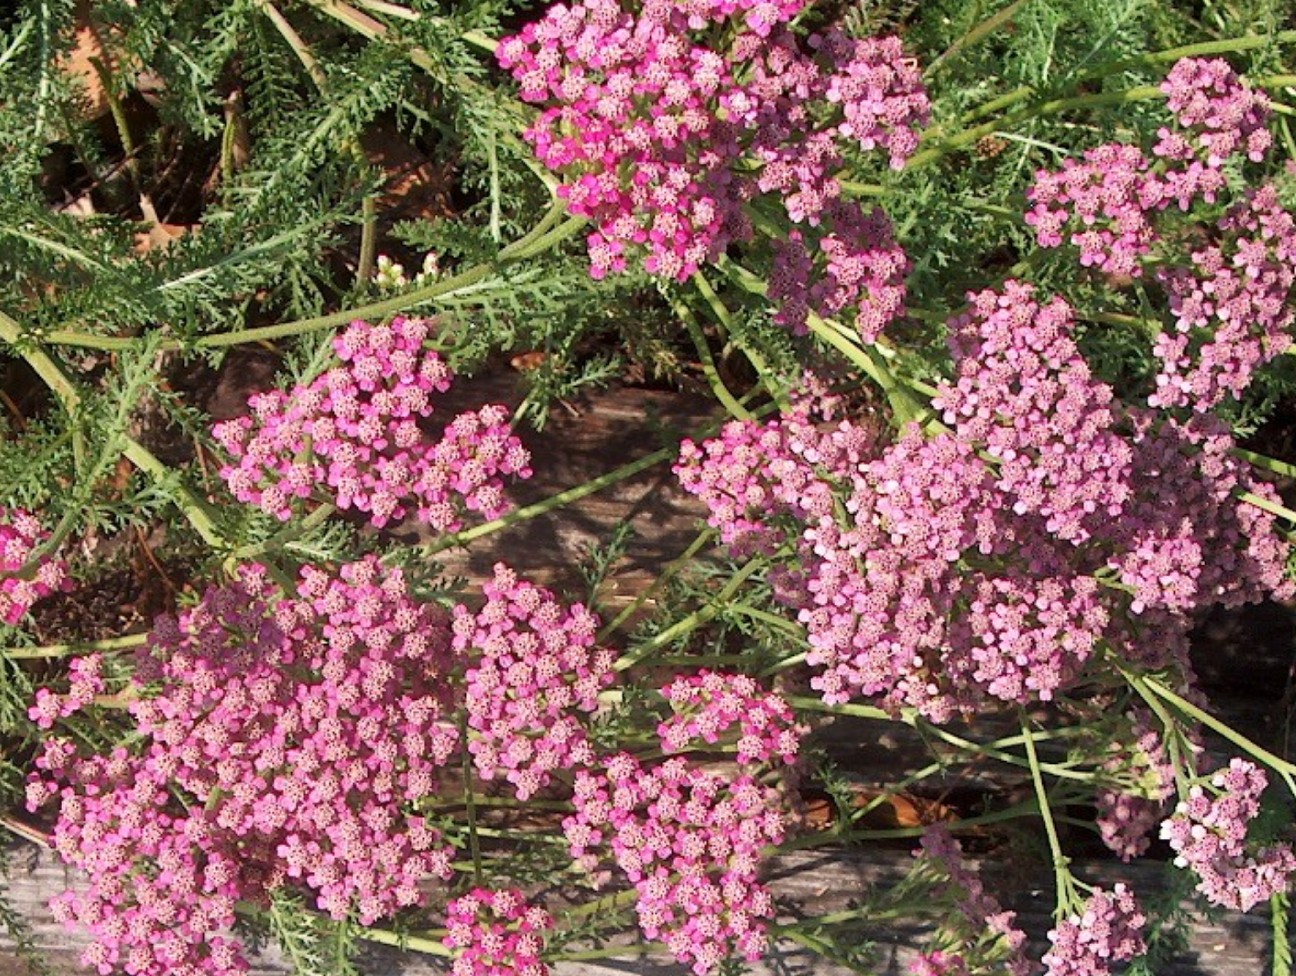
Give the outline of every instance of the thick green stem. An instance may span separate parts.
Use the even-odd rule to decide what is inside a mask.
[[[750,420],[752,415],[743,405],[739,403],[725,385],[718,372],[706,338],[696,318],[688,307],[675,299],[672,303],[677,316],[684,325],[698,354],[703,372],[714,394],[730,415],[738,420]]]
[[[187,488],[177,484],[178,505],[188,521],[208,545],[218,549],[226,547],[227,542],[216,526],[210,506]],[[135,440],[126,437],[123,455],[152,479],[160,483],[171,479],[175,472]]]
[[[19,660],[49,659],[134,648],[147,643],[150,634],[146,632],[99,640],[47,645],[35,647],[17,647],[0,650],[0,658]]]
[[[455,956],[455,952],[438,940],[403,934],[377,927],[360,927],[356,929],[358,936],[367,941],[425,954],[449,958]]]

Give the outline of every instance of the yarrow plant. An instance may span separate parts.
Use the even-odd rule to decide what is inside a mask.
[[[419,424],[433,413],[435,395],[449,390],[453,375],[439,355],[423,347],[431,328],[426,320],[397,318],[389,324],[354,323],[334,339],[334,349],[342,364],[287,393],[275,390],[251,396],[252,415],[217,424],[212,433],[236,463],[223,467],[221,474],[239,500],[252,503],[283,521],[292,516],[294,500],[308,498],[322,486],[337,507],[359,511],[380,528],[411,513],[438,531],[457,531],[469,511],[494,519],[508,510],[503,479],[530,477],[530,455],[511,431],[507,409],[494,404],[460,414],[446,424],[439,440],[431,441]]]
[[[27,812],[1,822],[47,840],[81,878],[54,901],[56,916],[90,934],[83,960],[105,976],[240,976],[267,934],[304,976],[339,973],[361,937],[443,957],[456,976],[544,976],[561,961],[661,949],[698,976],[717,976],[787,940],[863,971],[880,920],[925,923],[911,976],[1101,976],[1139,958],[1159,972],[1165,909],[1116,880],[1094,888],[1076,877],[1058,824],[1091,809],[1098,836],[1122,862],[1169,848],[1206,903],[1245,911],[1268,899],[1279,935],[1296,857],[1260,802],[1272,774],[1296,796],[1296,766],[1223,724],[1193,674],[1189,635],[1207,612],[1296,595],[1287,504],[1266,478],[1291,468],[1237,443],[1287,379],[1257,373],[1290,347],[1296,231],[1270,125],[1280,107],[1218,56],[1175,62],[1160,88],[1111,86],[1166,59],[1130,45],[1134,21],[1104,32],[1107,66],[1061,28],[1035,63],[1021,51],[1039,31],[975,28],[951,4],[919,4],[885,37],[861,36],[878,11],[793,0],[583,0],[554,6],[497,43],[502,4],[467,0],[451,22],[389,4],[225,5],[214,36],[169,20],[173,5],[142,0],[105,25],[93,5],[47,5],[11,18],[0,68],[2,235],[0,343],[50,394],[2,398],[0,618],[2,793],[25,755]],[[620,357],[689,371],[691,355],[733,419],[514,511],[505,493],[533,464],[512,424],[561,392],[574,426],[596,428],[602,408],[567,395]],[[620,589],[622,557],[640,569],[669,554],[623,533],[589,551],[585,603],[522,578],[495,550],[454,551],[631,478],[674,453],[677,478],[711,526],[643,592]],[[206,428],[180,366],[191,354],[318,335],[296,383],[250,396],[246,415]],[[783,911],[779,885],[801,849],[870,841],[878,819],[920,848],[895,886],[824,894],[827,912]],[[993,863],[1011,818],[1040,823],[1054,872],[1055,912],[1042,954],[953,834],[967,830]],[[57,65],[94,35],[96,75],[117,125],[77,126],[75,157],[94,162],[94,207],[125,195],[130,215],[84,218],[85,188],[56,185],[78,99]],[[838,764],[837,732],[904,724],[940,752],[906,782],[863,787]],[[456,362],[518,360],[525,348],[548,363],[521,406],[446,407]],[[376,145],[402,141],[408,128],[453,134],[454,182],[421,201]],[[189,136],[208,148],[223,125],[219,166],[179,190],[159,175],[174,119],[200,112]],[[1025,798],[987,797],[986,814],[933,783],[965,758],[1020,774]],[[161,37],[189,39],[158,59],[168,129],[115,110]],[[1122,118],[1121,139],[1091,146],[1080,108],[1163,97],[1165,110]],[[214,201],[169,248],[134,218],[164,200],[167,221],[197,198]],[[105,637],[70,624],[110,603],[103,629],[160,612],[144,632]],[[204,65],[231,94],[218,118],[179,63]],[[72,560],[88,592],[33,615],[35,602],[69,586]],[[417,276],[378,252],[389,245],[429,256]],[[1243,755],[1204,776],[1217,734]],[[1241,55],[1255,37],[1221,31],[1210,50]],[[683,360],[673,332],[672,310],[694,348]],[[222,512],[231,496],[270,517]],[[1086,0],[1055,0],[1058,26]],[[1029,160],[1063,158],[1024,182]],[[562,246],[583,231],[588,261]],[[437,302],[438,320],[400,315]],[[10,159],[28,129],[38,150]],[[417,548],[386,530],[419,528]],[[235,61],[215,46],[248,38]],[[473,64],[490,49],[504,73]],[[1040,12],[1016,5],[1019,29]]]

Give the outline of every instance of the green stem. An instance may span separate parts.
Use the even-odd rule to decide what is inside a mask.
[[[657,941],[644,941],[622,946],[607,946],[596,949],[567,951],[556,953],[547,957],[552,962],[590,960],[642,955],[666,949],[665,943]]]
[[[1296,525],[1296,512],[1275,501],[1261,497],[1252,492],[1241,492],[1238,497],[1242,500],[1272,514],[1280,517]]]
[[[1296,765],[1269,751],[1211,714],[1179,695],[1158,679],[1148,675],[1135,675],[1127,672],[1126,678],[1139,694],[1146,699],[1151,695],[1155,695],[1182,713],[1196,720],[1271,768],[1281,776],[1290,791],[1296,797]]]
[[[791,696],[786,699],[788,704],[795,709],[876,720],[894,721],[897,717],[884,709],[874,706],[851,703],[832,705],[825,703],[822,699],[805,696]]]
[[[832,831],[803,835],[784,842],[769,852],[775,854],[826,846],[839,843],[850,843],[861,841],[915,838],[923,836],[927,827],[914,827],[871,830]],[[953,832],[1006,822],[1039,813],[1039,802],[1033,798],[1018,803],[1004,810],[951,822],[946,825]]]
[[[679,300],[672,298],[672,304],[678,317],[683,323],[692,341],[700,359],[703,372],[714,394],[732,417],[741,420],[750,420],[752,415],[744,406],[738,402],[724,384],[719,374],[705,336],[696,318],[690,309]]]
[[[217,549],[224,548],[227,544],[217,527],[209,505],[184,486],[177,484],[176,489],[179,496],[177,503],[186,518],[207,544]],[[175,472],[135,440],[126,437],[123,455],[142,471],[155,481],[164,482],[170,479]]]
[[[678,557],[670,563],[656,576],[651,584],[599,631],[596,640],[601,643],[605,641],[623,625],[646,602],[665,585],[668,579],[685,566],[691,564],[693,559],[712,538],[715,531],[708,527],[701,532]]]
[[[1252,465],[1285,477],[1296,477],[1296,465],[1285,462],[1238,447],[1234,447],[1231,452],[1236,456],[1248,462]]]
[[[140,633],[92,641],[47,645],[35,647],[19,647],[0,650],[0,657],[12,660],[28,660],[57,658],[138,647],[148,642],[150,632]]]
[[[382,928],[372,927],[360,927],[356,930],[358,936],[367,941],[425,954],[449,958],[455,956],[455,952],[438,940],[402,934]]]
[[[1048,796],[1035,747],[1030,721],[1023,711],[1021,715],[1022,733],[1040,814],[1044,824],[1053,860],[1057,898],[1054,915],[1057,920],[1069,914],[1074,900],[1075,892],[1069,869],[1069,859],[1064,855],[1050,807]]]
[[[667,645],[679,637],[690,632],[713,618],[723,610],[727,603],[749,577],[765,565],[764,557],[755,557],[733,575],[712,601],[677,622],[622,656],[614,665],[615,669],[621,671],[628,669],[656,650]]]

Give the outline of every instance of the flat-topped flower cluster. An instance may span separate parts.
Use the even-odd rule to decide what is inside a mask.
[[[386,324],[353,323],[332,341],[341,364],[286,393],[275,389],[250,397],[251,415],[216,424],[212,433],[235,461],[220,472],[239,501],[249,502],[284,521],[292,516],[295,502],[322,490],[339,509],[356,509],[378,528],[412,513],[437,531],[457,531],[469,511],[491,520],[509,510],[504,491],[505,477],[527,478],[531,474],[529,453],[512,433],[507,408],[492,404],[453,417],[435,441],[419,425],[433,414],[435,395],[449,390],[454,374],[438,354],[423,347],[431,326],[426,320],[397,318]]]
[[[992,701],[1024,703],[1049,699],[1073,686],[1100,645],[1129,660],[1155,666],[1186,663],[1186,632],[1197,609],[1289,596],[1294,588],[1284,575],[1288,548],[1275,533],[1273,516],[1236,498],[1244,490],[1272,499],[1275,493],[1229,453],[1234,445],[1226,427],[1207,413],[1180,420],[1116,400],[1109,386],[1092,376],[1075,343],[1073,310],[1059,297],[1041,303],[1030,286],[1009,280],[1002,290],[972,294],[970,310],[949,322],[955,374],[932,398],[945,426],[930,436],[911,426],[890,446],[850,419],[827,423],[809,400],[773,422],[731,422],[719,437],[699,445],[685,441],[677,469],[683,487],[703,500],[722,539],[739,553],[792,551],[774,570],[776,592],[807,628],[807,662],[820,670],[813,682],[830,704],[864,694],[942,720]]]
[[[559,190],[573,214],[590,217],[597,229],[587,239],[594,277],[623,270],[639,254],[648,273],[681,281],[754,234],[749,204],[759,199],[781,208],[798,230],[775,243],[769,296],[780,304],[778,321],[802,332],[808,312],[831,315],[853,308],[860,331],[870,340],[901,313],[908,262],[883,211],[843,199],[841,180],[846,150],[886,152],[891,167],[900,168],[917,147],[918,133],[929,119],[929,105],[917,67],[895,38],[851,38],[834,28],[800,42],[788,24],[805,5],[804,0],[622,4],[617,0],[584,0],[551,8],[544,18],[499,43],[498,59],[520,82],[522,98],[546,106],[526,135],[541,162],[565,178]]]

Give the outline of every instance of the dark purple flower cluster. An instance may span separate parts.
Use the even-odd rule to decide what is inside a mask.
[[[879,694],[889,707],[913,706],[938,721],[985,703],[1047,700],[1074,682],[1101,641],[1131,660],[1158,665],[1181,659],[1191,613],[1216,603],[1235,604],[1293,592],[1284,575],[1287,546],[1273,532],[1273,517],[1235,498],[1243,489],[1274,498],[1230,453],[1232,441],[1223,425],[1206,414],[1181,422],[1121,404],[1091,375],[1075,344],[1073,313],[1059,298],[1041,305],[1029,286],[1009,281],[1002,292],[972,294],[970,311],[950,323],[956,375],[933,399],[950,429],[927,438],[912,427],[888,447],[851,421],[824,422],[805,404],[771,423],[732,423],[705,445],[684,444],[676,470],[685,488],[705,501],[723,540],[740,553],[794,549],[772,575],[777,598],[795,608],[808,632],[807,662],[822,669],[813,682],[830,703]]]
[[[554,927],[554,919],[543,907],[528,904],[520,891],[514,889],[492,890],[478,888],[447,904],[445,945],[458,952],[450,971],[451,976],[548,976],[550,969],[540,958],[545,945],[545,933]]]
[[[439,531],[458,531],[466,511],[491,519],[509,509],[504,493],[504,477],[530,477],[530,454],[512,433],[507,408],[492,404],[452,419],[437,442],[430,442],[418,424],[433,413],[433,395],[447,391],[454,375],[437,354],[422,347],[430,326],[423,320],[397,318],[388,324],[353,323],[332,341],[341,365],[286,393],[274,390],[250,397],[251,415],[216,424],[212,433],[235,461],[220,471],[238,500],[255,504],[283,521],[292,516],[293,502],[325,488],[338,508],[362,511],[377,528],[416,510],[419,518]]]
[[[542,163],[567,179],[560,189],[572,213],[590,217],[597,226],[588,241],[593,276],[625,270],[629,257],[643,253],[647,272],[681,281],[752,234],[746,203],[761,195],[775,196],[792,222],[804,227],[776,247],[773,298],[787,301],[779,320],[801,329],[808,309],[825,315],[857,307],[861,332],[870,339],[900,313],[908,264],[884,216],[840,199],[844,147],[885,151],[896,169],[913,153],[930,108],[918,71],[896,38],[853,39],[833,29],[800,44],[787,25],[805,2],[644,1],[636,13],[616,0],[584,0],[551,8],[544,19],[501,41],[497,57],[519,80],[523,99],[548,105],[527,135]],[[814,268],[831,280],[802,297]]]
[[[1048,976],[1110,976],[1113,965],[1129,961],[1144,954],[1147,948],[1142,932],[1147,920],[1127,886],[1118,882],[1110,893],[1100,888],[1094,888],[1079,910],[1069,916],[1047,935],[1052,946],[1042,960]]]
[[[1227,768],[1218,771],[1206,781],[1190,788],[1187,798],[1179,803],[1173,815],[1162,824],[1161,836],[1176,851],[1175,865],[1190,869],[1199,879],[1197,890],[1213,904],[1246,912],[1275,893],[1286,891],[1296,870],[1296,857],[1288,845],[1276,843],[1258,849],[1247,841],[1248,828],[1259,812],[1261,796],[1267,784],[1266,773],[1252,762],[1234,757]]]
[[[88,889],[68,892],[55,901],[61,916],[89,927],[95,938],[84,959],[105,974],[121,967],[134,976],[242,973],[246,968],[237,943],[218,934],[232,926],[236,901],[262,902],[272,888],[295,881],[315,892],[317,906],[339,920],[353,915],[365,924],[422,900],[419,884],[428,876],[449,877],[453,852],[410,806],[436,791],[439,769],[459,747],[447,680],[452,658],[448,615],[411,599],[401,573],[367,559],[332,573],[304,568],[296,599],[269,585],[260,567],[246,567],[237,582],[209,590],[198,604],[174,617],[160,617],[137,663],[136,680],[143,695],[130,705],[139,739],[106,755],[80,757],[71,741],[50,738],[27,792],[30,809],[59,798],[54,844],[63,859],[91,876]]]
[[[912,976],[961,976],[973,972],[1003,973],[1007,976],[1030,976],[1036,969],[1025,954],[1026,934],[1016,926],[1016,913],[1004,910],[994,895],[987,891],[978,875],[964,861],[961,846],[943,823],[927,827],[916,854],[918,872],[927,877],[931,900],[944,908],[940,936],[947,945],[938,950],[926,952],[909,969]]]
[[[1145,853],[1150,843],[1149,836],[1162,820],[1165,808],[1175,788],[1174,769],[1158,729],[1147,712],[1139,710],[1129,716],[1130,728],[1116,740],[1121,745],[1112,747],[1112,752],[1102,765],[1104,772],[1115,777],[1135,780],[1132,789],[1105,786],[1099,789],[1096,798],[1097,813],[1096,820],[1104,844],[1124,861],[1129,862]]]
[[[492,779],[502,771],[520,800],[525,800],[550,783],[554,771],[587,767],[595,756],[579,714],[591,715],[598,707],[598,693],[615,679],[613,651],[594,646],[598,618],[580,603],[564,607],[546,590],[521,580],[504,564],[496,564],[494,579],[483,586],[487,602],[476,614],[460,604],[455,611],[453,647],[473,662],[467,671],[465,703],[470,731],[468,747],[483,778]]]

